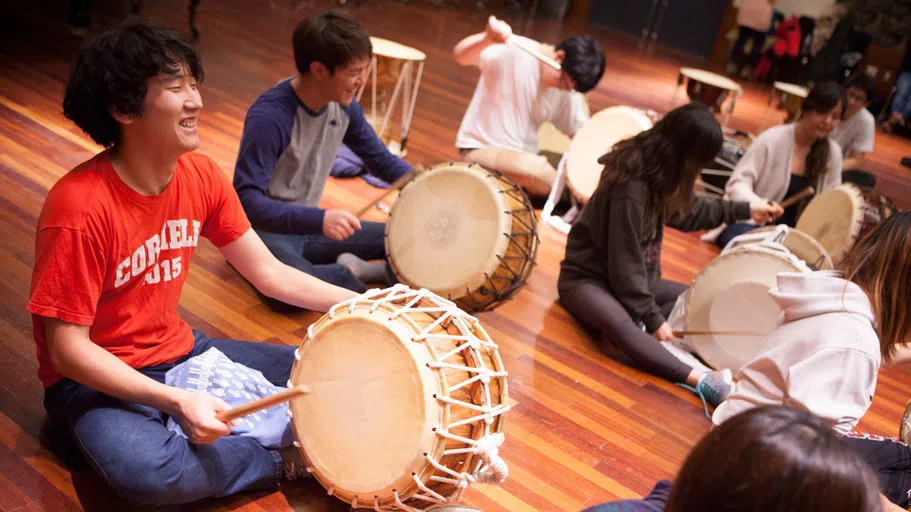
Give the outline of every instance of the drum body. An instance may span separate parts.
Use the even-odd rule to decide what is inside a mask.
[[[296,353],[289,386],[310,385],[312,392],[290,403],[295,443],[308,465],[308,470],[329,493],[352,505],[383,510],[422,510],[426,506],[456,503],[471,479],[464,475],[486,476],[480,472],[485,445],[501,443],[507,405],[507,378],[497,348],[479,322],[448,301],[425,290],[411,290],[401,284],[385,290],[375,290],[335,306],[310,328]]]
[[[768,294],[769,290],[777,285],[777,274],[781,272],[810,272],[809,268],[801,261],[782,248],[757,244],[749,244],[726,251],[701,270],[686,293],[684,312],[684,323],[686,330],[729,334],[699,334],[688,337],[697,354],[710,365],[718,369],[728,368],[735,372],[752,359],[758,352],[767,337],[777,326],[780,309]]]
[[[575,135],[570,144],[566,160],[567,183],[574,196],[582,203],[586,203],[597,188],[604,166],[597,161],[612,149],[618,142],[636,135],[652,127],[652,121],[645,112],[629,107],[619,106],[605,109],[592,116]]]
[[[527,196],[516,184],[498,172],[461,162],[453,162],[434,166],[405,186],[393,207],[386,228],[386,251],[389,263],[399,281],[414,288],[425,288],[456,302],[463,309],[470,312],[491,310],[515,295],[526,282],[535,265],[538,242],[536,217]]]
[[[881,222],[899,210],[885,195],[875,190],[865,189],[849,184],[843,184],[838,187],[823,192],[814,197],[803,211],[796,224],[797,228],[817,240],[829,253],[836,265],[852,247],[858,239],[874,228]]]
[[[733,94],[737,95],[742,91],[741,87],[735,82],[726,77],[700,69],[690,68],[681,68],[678,83],[682,83],[683,77],[687,77],[686,92],[689,99],[707,106],[715,112],[721,112],[723,103]]]
[[[357,97],[364,107],[365,116],[392,153],[402,157],[405,153],[405,148],[422,75],[426,55],[417,49],[386,39],[371,37],[373,55],[367,69],[367,79],[357,92]],[[368,85],[370,86],[369,101],[361,101],[361,97]],[[401,105],[401,113],[396,120],[393,113],[398,103]],[[394,123],[398,123],[398,136],[390,135]]]
[[[709,84],[690,79],[687,84],[686,89],[687,97],[692,101],[700,103],[707,106],[716,113],[721,112],[722,106],[724,102],[728,97],[729,91]]]

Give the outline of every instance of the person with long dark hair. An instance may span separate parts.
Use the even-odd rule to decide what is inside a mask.
[[[677,297],[685,290],[687,286],[661,278],[660,255],[664,224],[686,231],[705,229],[741,219],[770,220],[781,213],[781,208],[766,201],[734,202],[695,195],[693,189],[700,170],[714,159],[722,146],[723,138],[721,127],[708,109],[695,103],[674,109],[647,131],[617,144],[614,150],[598,160],[605,166],[600,183],[568,235],[565,257],[561,264],[558,287],[561,302],[574,317],[601,336],[603,347],[611,342],[643,369],[670,381],[688,386],[705,401],[716,405],[725,399],[730,387],[720,372],[706,372],[690,367],[679,360],[658,343],[675,337],[666,319]]]
[[[607,503],[590,508],[586,512],[768,512],[777,511],[826,512],[834,510],[857,512],[874,512],[898,510],[879,495],[874,474],[859,455],[843,444],[825,423],[805,411],[781,406],[764,406],[741,413],[707,434],[690,452],[674,482],[660,481],[645,499]]]
[[[843,88],[832,81],[815,85],[802,102],[800,119],[796,122],[771,128],[763,132],[752,144],[738,163],[725,188],[725,197],[733,201],[756,201],[766,198],[778,203],[812,186],[817,194],[841,184],[842,154],[838,144],[829,138],[829,134],[838,124],[844,113],[846,102]],[[720,247],[724,247],[730,240],[755,228],[755,223],[739,223],[727,226],[715,241]],[[805,199],[786,209],[777,222],[793,227],[796,223],[798,215],[809,199]]]
[[[890,217],[859,241],[840,264],[837,271],[806,273],[782,273],[777,276],[778,286],[769,293],[782,310],[782,323],[768,337],[759,354],[738,372],[736,389],[714,413],[713,423],[722,425],[740,412],[762,405],[779,404],[805,409],[819,417],[865,455],[879,476],[881,490],[890,500],[906,508],[911,504],[911,447],[897,441],[853,432],[858,422],[870,407],[876,388],[878,373],[883,362],[904,362],[909,360],[911,332],[911,212],[901,212]]]

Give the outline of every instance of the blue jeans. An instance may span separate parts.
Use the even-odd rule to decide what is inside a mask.
[[[896,91],[893,97],[892,106],[892,111],[901,114],[906,121],[911,120],[911,95],[911,71],[904,71],[898,77],[896,85]]]
[[[345,266],[334,263],[341,253],[352,253],[364,260],[385,259],[385,223],[361,221],[362,229],[356,231],[347,239],[340,241],[333,240],[323,235],[296,235],[280,234],[262,231],[256,231],[265,244],[280,261],[305,273],[324,281],[360,293],[366,292],[366,286]]]
[[[55,430],[70,436],[89,464],[116,492],[125,498],[144,505],[166,505],[186,503],[209,497],[220,497],[246,490],[271,488],[282,475],[282,462],[278,452],[267,450],[250,437],[226,436],[209,445],[195,445],[166,427],[168,415],[154,408],[118,399],[64,377],[45,390],[45,407]],[[295,347],[233,340],[214,340],[194,330],[194,346],[190,353],[174,362],[140,369],[141,373],[164,384],[166,372],[174,366],[214,346],[233,361],[258,370],[275,385],[286,386],[294,360]]]

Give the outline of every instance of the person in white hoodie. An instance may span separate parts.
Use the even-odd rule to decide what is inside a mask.
[[[841,148],[829,135],[838,124],[844,112],[846,103],[844,89],[834,82],[824,82],[814,86],[801,104],[802,114],[797,122],[769,128],[759,135],[739,161],[725,187],[725,198],[732,201],[755,201],[766,197],[777,204],[812,185],[816,194],[841,185],[842,162],[843,158]],[[732,239],[757,227],[754,222],[740,222],[726,227],[715,240],[722,249]],[[798,215],[809,199],[805,199],[786,209],[783,215],[777,219],[777,223],[793,227],[796,223]]]
[[[717,426],[743,411],[765,405],[783,405],[807,410],[822,419],[864,455],[878,475],[881,492],[892,502],[907,508],[911,502],[911,447],[895,440],[852,432],[870,406],[875,392],[878,372],[883,362],[897,362],[906,360],[911,336],[911,212],[896,213],[858,242],[835,272],[783,273],[778,275],[777,288],[769,292],[782,310],[779,326],[770,335],[758,355],[738,372],[736,386],[726,401],[717,408],[712,421]]]

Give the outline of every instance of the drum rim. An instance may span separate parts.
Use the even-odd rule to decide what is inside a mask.
[[[742,87],[736,82],[722,75],[698,68],[688,67],[680,67],[679,74],[685,76],[689,80],[693,80],[708,85],[720,88],[727,91],[738,93],[742,93]],[[716,83],[705,80],[708,78],[716,79]]]
[[[444,289],[440,288],[430,289],[435,293],[451,300],[461,299],[485,284],[487,280],[485,276],[493,275],[501,264],[501,257],[505,255],[508,247],[514,219],[509,210],[507,199],[500,193],[503,189],[492,183],[491,176],[496,175],[495,171],[490,171],[477,164],[470,164],[466,162],[452,161],[433,166],[403,188],[399,197],[389,213],[385,235],[385,250],[388,262],[397,278],[406,285],[427,288],[426,284],[417,283],[408,276],[392,250],[390,241],[395,223],[396,211],[408,191],[419,184],[432,178],[434,173],[453,172],[476,176],[489,192],[499,212],[496,240],[491,255],[473,267],[471,279],[453,287]]]
[[[720,255],[703,267],[694,278],[685,295],[683,322],[686,330],[711,330],[708,325],[695,325],[692,317],[694,296],[700,289],[698,285],[701,278],[705,277],[706,273],[714,271],[722,262],[726,265],[728,261],[741,259],[747,256],[754,257],[775,258],[785,262],[791,266],[793,272],[811,272],[804,262],[789,252],[782,252],[770,249],[760,244],[745,244]],[[721,361],[731,361],[730,357],[724,355],[720,349],[716,349],[717,345],[710,342],[714,335],[688,335],[691,343],[699,357],[711,366],[718,369]],[[731,368],[735,372],[740,368]],[[743,364],[749,362],[744,360]]]
[[[574,183],[574,177],[578,178],[580,173],[578,159],[583,157],[583,151],[579,147],[580,134],[585,133],[589,130],[594,130],[594,126],[611,116],[622,114],[627,116],[627,118],[639,124],[641,131],[618,140],[614,144],[637,135],[652,128],[653,123],[644,112],[631,106],[619,105],[603,109],[592,116],[572,138],[566,153],[566,184],[574,195],[583,203],[587,203],[597,188],[597,180],[595,188],[588,190],[581,190],[579,183]]]
[[[388,39],[372,36],[370,36],[374,56],[389,58],[398,60],[413,61],[418,62],[426,60],[426,54],[419,50],[410,46]]]
[[[808,89],[797,84],[788,82],[775,81],[773,84],[774,89],[796,97],[805,98],[808,94]]]

